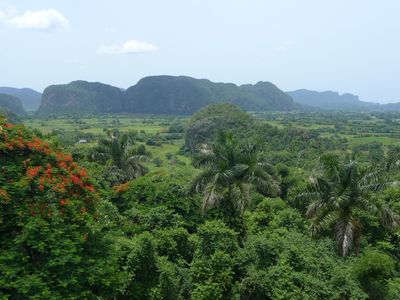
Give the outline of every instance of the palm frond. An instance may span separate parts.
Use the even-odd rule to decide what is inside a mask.
[[[380,211],[380,217],[382,224],[382,225],[391,230],[398,228],[400,224],[400,216],[388,207],[387,206],[383,206]]]
[[[323,200],[318,200],[313,202],[308,206],[305,216],[308,218],[312,218],[317,215],[319,211],[323,208],[327,206],[326,202]]]
[[[338,249],[342,256],[347,256],[348,253],[355,240],[360,231],[360,229],[358,225],[350,220],[346,218],[342,218],[336,223],[335,228],[335,238]]]
[[[250,185],[248,184],[236,183],[231,190],[232,197],[236,200],[235,203],[239,211],[243,211],[244,209],[250,201]]]
[[[191,182],[188,189],[188,193],[191,194],[202,191],[203,190],[207,187],[207,185],[214,181],[216,173],[214,169],[209,168],[204,170],[195,177]]]
[[[214,186],[209,186],[205,191],[202,205],[202,209],[203,211],[207,211],[209,207],[215,206],[220,200],[222,198],[221,193],[218,192],[216,187]]]

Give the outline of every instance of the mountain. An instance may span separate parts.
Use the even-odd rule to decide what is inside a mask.
[[[382,106],[376,103],[361,101],[358,96],[348,93],[344,94],[340,94],[336,92],[330,91],[319,92],[303,89],[289,92],[286,93],[291,96],[294,101],[295,102],[300,104],[307,108],[316,108],[326,110],[336,110],[359,111],[363,111],[380,110]]]
[[[246,85],[238,86],[232,83],[215,83],[205,79],[199,79],[183,76],[152,76],[141,79],[135,86],[128,88],[125,94],[125,102],[127,110],[131,112],[155,114],[171,114],[186,115],[191,114],[208,105],[213,103],[228,102],[239,106],[246,110],[273,110],[282,111],[293,110],[298,108],[293,102],[291,98],[271,83],[267,82],[260,82],[254,85]]]
[[[123,93],[119,88],[96,82],[74,81],[70,83],[62,85],[53,85],[46,88],[43,93],[41,105],[38,110],[38,115],[57,114],[85,114],[108,113],[112,113],[123,112]]]
[[[290,96],[286,94],[270,82],[260,82],[254,85],[249,84],[238,86],[232,83],[215,83],[205,79],[199,79],[183,76],[150,76],[142,79],[135,85],[125,90],[99,83],[92,83],[84,81],[77,81],[64,85],[54,85],[45,89],[42,98],[42,103],[39,109],[38,114],[63,114],[67,113],[80,114],[105,113],[112,112],[116,113],[121,112],[155,114],[189,115],[210,104],[214,103],[229,102],[237,105],[247,110],[267,110],[288,111],[297,109],[301,107],[294,103]]]
[[[20,99],[16,97],[6,94],[0,94],[0,109],[3,110],[8,111],[17,115],[25,115],[26,113],[23,108]]]
[[[7,94],[11,95],[20,99],[22,103],[23,108],[28,111],[36,111],[40,105],[41,101],[41,93],[29,88],[22,88],[4,87],[0,87],[0,93]]]
[[[381,105],[381,109],[384,111],[392,111],[390,112],[396,111],[400,111],[400,102],[395,102],[397,103],[391,103],[383,104]]]

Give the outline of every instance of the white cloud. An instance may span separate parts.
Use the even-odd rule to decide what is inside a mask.
[[[45,30],[43,31],[58,29],[62,29],[67,30],[69,27],[69,23],[67,19],[61,13],[54,9],[43,9],[45,10],[29,11],[25,11],[22,15],[12,16],[8,16],[4,13],[0,16],[0,20],[3,20],[4,23],[10,27],[18,29],[24,29]]]
[[[120,45],[116,44],[110,45],[102,45],[97,49],[97,53],[101,54],[105,54],[116,55],[134,53],[145,52],[149,52],[158,50],[158,48],[154,45],[150,43],[134,40],[130,40]]]

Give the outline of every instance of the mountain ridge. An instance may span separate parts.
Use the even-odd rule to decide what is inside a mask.
[[[377,111],[400,110],[400,102],[383,104],[361,100],[359,96],[349,93],[345,93],[341,94],[334,91],[317,91],[305,89],[299,89],[293,91],[285,92],[290,95],[295,102],[300,104],[308,110],[318,109],[321,110],[339,110],[362,111]]]
[[[288,111],[302,108],[293,102],[292,98],[270,82],[259,82],[254,85],[238,85],[230,83],[213,82],[207,79],[198,79],[186,76],[177,76],[161,75],[145,77],[125,91],[119,88],[97,82],[77,81],[62,85],[53,85],[46,88],[43,93],[41,106],[38,111],[38,115],[55,114],[67,114],[116,113],[120,112],[154,114],[189,115],[212,103],[228,102],[235,104],[247,110],[273,110]]]
[[[177,115],[189,115],[210,104],[226,102],[234,104],[248,111],[286,111],[301,110],[305,111],[332,110],[361,111],[400,111],[400,102],[394,103],[381,104],[362,100],[356,95],[349,93],[340,93],[333,91],[319,91],[304,89],[284,92],[271,82],[265,81],[260,81],[254,84],[244,84],[238,85],[234,83],[214,82],[208,79],[198,79],[187,76],[156,75],[142,78],[134,85],[126,89],[121,88],[99,82],[90,82],[82,80],[76,80],[66,84],[49,85],[42,94],[31,89],[27,88],[20,89],[7,87],[0,87],[0,92],[6,90],[6,94],[29,93],[34,93],[38,104],[37,96],[41,95],[41,101],[38,111],[38,115],[118,113],[168,114]],[[28,104],[21,99],[22,104],[25,109]]]

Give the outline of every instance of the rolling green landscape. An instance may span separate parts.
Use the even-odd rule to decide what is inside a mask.
[[[399,91],[400,65],[400,1],[241,0],[55,1],[0,0],[0,291],[0,300],[400,300],[400,95]]]
[[[190,116],[123,114],[105,114],[81,116],[15,116],[14,122],[24,125],[12,125],[5,119],[1,120],[0,141],[1,161],[0,194],[2,209],[0,228],[5,237],[1,243],[0,291],[3,298],[174,299],[397,299],[400,290],[399,239],[400,209],[399,203],[400,113],[392,112],[295,111],[291,112],[268,111],[246,112],[231,103],[210,105]]]

